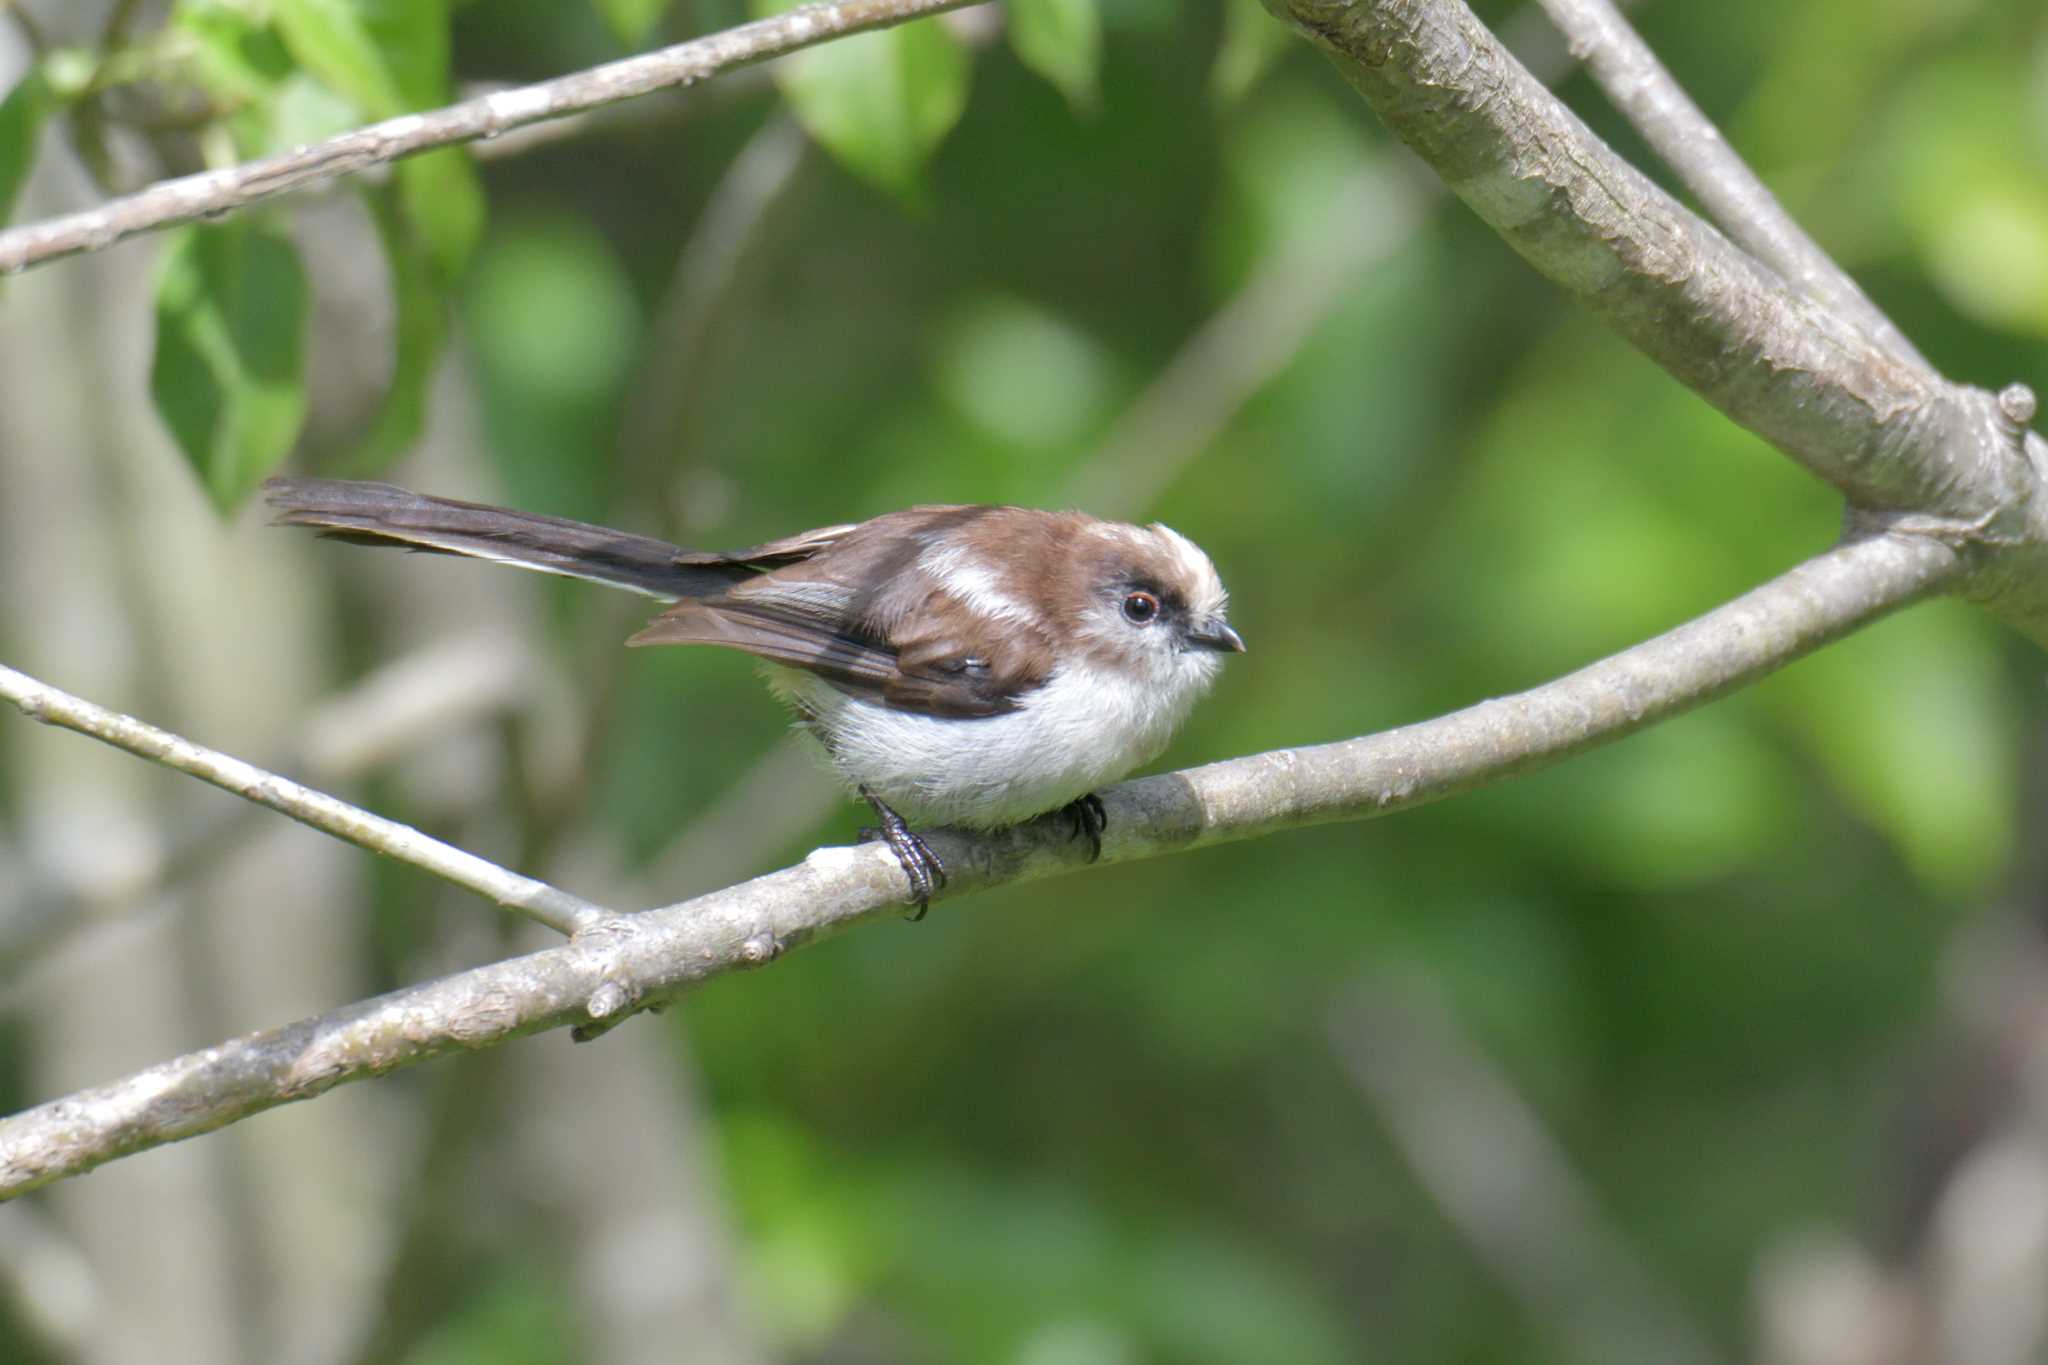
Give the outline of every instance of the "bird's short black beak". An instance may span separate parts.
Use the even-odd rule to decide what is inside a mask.
[[[1188,647],[1219,652],[1245,652],[1246,646],[1240,635],[1224,621],[1218,619],[1193,626],[1184,632],[1183,638]]]

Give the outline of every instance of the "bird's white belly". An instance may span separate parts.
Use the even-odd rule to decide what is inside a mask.
[[[985,718],[938,718],[849,697],[810,675],[779,668],[772,670],[771,684],[809,715],[836,768],[851,785],[864,786],[909,820],[993,830],[1056,809],[1158,757],[1200,688],[1162,689],[1126,674],[1088,668],[1061,668],[1013,712]]]

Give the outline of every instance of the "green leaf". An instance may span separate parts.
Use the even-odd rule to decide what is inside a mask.
[[[1885,217],[1903,224],[1933,283],[1956,308],[1988,326],[2036,336],[2048,335],[2048,192],[2042,183],[2042,154],[2032,138],[2011,135],[2037,117],[2022,85],[2003,77],[1997,58],[1971,56],[1921,64],[1901,84],[1888,118],[1886,168],[1896,209]]]
[[[442,105],[449,100],[451,63],[450,8],[446,0],[347,0],[389,72],[403,111]]]
[[[1007,41],[1023,64],[1058,88],[1078,112],[1092,109],[1097,101],[1101,46],[1101,17],[1095,0],[1007,0]]]
[[[167,28],[173,40],[165,44],[178,79],[197,88],[228,129],[239,157],[254,158],[281,150],[293,140],[277,127],[276,104],[292,82],[311,88],[316,84],[303,74],[268,22],[215,0],[177,0]],[[351,104],[341,127],[354,126],[361,118]]]
[[[385,186],[367,190],[363,196],[387,258],[393,302],[395,344],[389,381],[382,404],[369,430],[345,462],[351,475],[369,475],[380,471],[415,442],[424,426],[430,384],[447,339],[449,303],[445,278],[431,245],[422,239],[415,221],[402,204],[403,187]]]
[[[156,345],[150,391],[159,413],[219,509],[230,510],[278,464],[297,439],[306,410],[303,365],[308,286],[294,246],[282,232],[244,218],[215,226],[187,227],[175,233],[158,282]]]
[[[958,119],[965,105],[969,75],[969,55],[949,30],[935,20],[922,21],[835,42],[794,55],[776,66],[777,78],[795,114],[807,131],[853,173],[905,198],[915,198],[924,161]]]
[[[671,4],[671,0],[593,0],[596,9],[613,33],[628,46],[637,47],[642,45]]]
[[[984,295],[966,302],[937,328],[933,386],[963,416],[981,431],[1016,449],[1037,452],[1053,451],[1079,441],[1100,426],[1114,400],[1116,375],[1111,355],[1080,328],[1053,312],[1002,295]]]
[[[1898,615],[1838,643],[1771,680],[1764,694],[1781,705],[1802,745],[1817,757],[1845,800],[1891,840],[1908,866],[1934,891],[1958,898],[1984,896],[2009,870],[2023,761],[2005,719],[2019,712],[1995,630],[1954,604],[1929,604]]]
[[[451,284],[462,274],[482,235],[486,213],[485,197],[475,167],[465,148],[451,148],[414,157],[399,164],[396,177],[404,210],[444,285]]]
[[[326,84],[359,103],[365,114],[376,119],[445,103],[449,95],[450,23],[448,0],[278,0],[277,23],[294,55]],[[395,171],[402,207],[445,284],[460,275],[481,235],[485,210],[482,189],[466,150],[449,148],[400,161]]]
[[[566,215],[495,231],[465,284],[463,332],[483,402],[485,425],[507,492],[518,505],[546,506],[571,516],[596,517],[604,512],[614,471],[604,459],[565,457],[565,452],[592,452],[608,448],[616,428],[618,406],[638,362],[644,324],[630,273],[607,239],[583,217]]]
[[[386,256],[393,302],[394,344],[389,383],[381,408],[346,463],[353,472],[366,473],[380,469],[415,441],[425,421],[428,390],[448,335],[449,289],[464,271],[482,235],[486,204],[478,176],[465,149],[446,149],[406,158],[395,166],[391,184],[364,196]],[[367,118],[385,118],[447,102],[450,83],[450,9],[447,0],[276,0],[276,24],[292,54],[325,85],[357,104]]]
[[[33,166],[41,130],[56,100],[40,69],[31,69],[0,104],[0,224],[4,224],[10,216],[19,193]]]
[[[274,17],[275,28],[294,59],[330,87],[353,100],[373,119],[391,118],[408,107],[401,93],[400,81],[385,50],[374,39],[360,7],[349,0],[275,0]],[[421,4],[422,11],[443,10],[439,5]]]
[[[216,105],[230,110],[265,97],[298,68],[272,28],[237,9],[207,0],[180,0],[171,15],[170,28],[183,42],[176,47],[183,57],[181,72],[204,90]]]
[[[1297,38],[1257,0],[1225,0],[1225,31],[1210,73],[1210,96],[1224,106],[1233,105],[1245,95]]]
[[[295,70],[279,84],[265,102],[266,139],[250,155],[275,154],[340,135],[363,125],[363,115],[354,102],[303,71]]]

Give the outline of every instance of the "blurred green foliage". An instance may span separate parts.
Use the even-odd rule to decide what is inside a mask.
[[[776,79],[792,111],[808,131],[848,169],[915,204],[922,190],[921,170],[928,155],[959,119],[969,91],[970,59],[960,40],[944,24],[927,22],[903,25],[810,48],[776,64]],[[795,7],[780,0],[762,0],[751,7],[760,16]]]
[[[1913,609],[1712,707],[1551,771],[1381,823],[1332,827],[1001,892],[838,940],[707,990],[668,1017],[702,1075],[763,1337],[795,1360],[877,1332],[899,1359],[1051,1363],[1559,1360],[1550,1326],[1512,1301],[1421,1188],[1331,1047],[1331,1001],[1390,970],[1423,973],[1551,1127],[1645,1264],[1733,1357],[1745,1351],[1758,1258],[1811,1224],[1873,1232],[1902,1202],[1895,1120],[1925,1097],[1917,1067],[1941,1033],[1933,980],[1950,935],[1997,903],[2023,838],[2022,735],[2040,720],[2037,657],[1961,606]],[[1008,48],[930,22],[829,47],[777,68],[782,94],[696,92],[675,114],[474,167],[462,154],[409,163],[367,198],[394,284],[399,377],[348,469],[396,458],[424,422],[424,386],[451,330],[505,501],[719,546],[924,501],[1062,502],[1115,420],[1203,325],[1280,256],[1314,265],[1349,224],[1339,186],[1400,162],[1360,101],[1250,1],[1035,0],[1014,10]],[[1129,486],[1140,509],[1194,535],[1218,561],[1249,646],[1168,757],[1175,765],[1373,731],[1534,684],[1691,617],[1830,543],[1840,511],[1832,495],[1574,311],[1447,198],[1390,175],[1420,225],[1367,269],[1330,273],[1306,341],[1164,487]],[[1732,0],[1635,7],[1649,41],[1800,216],[1951,375],[1989,386],[2036,374],[2048,325],[2048,16],[2023,0]],[[213,93],[238,155],[444,97],[453,79],[529,79],[746,18],[737,3],[377,5],[178,0],[184,78]],[[610,661],[617,637],[577,628],[597,592],[569,586],[554,618],[573,674],[619,673],[612,726],[590,758],[593,819],[650,853],[737,782],[783,726],[738,657],[658,650]],[[690,279],[699,224],[782,97],[819,143],[752,225],[684,387],[660,382],[658,319]],[[534,1290],[534,1247],[472,1247],[471,1288],[408,1360],[576,1360],[575,1334]],[[226,501],[285,452],[269,428],[229,439],[166,396],[164,414]],[[204,242],[279,238],[229,226],[168,244],[164,305],[202,343]],[[44,105],[31,77],[0,110],[0,209]],[[1582,76],[1560,89],[1601,133],[1662,177]],[[851,835],[852,813],[785,833],[775,860]],[[671,444],[636,451],[626,413],[658,410]]]
[[[253,218],[224,224],[188,227],[173,234],[158,286],[156,342],[150,385],[160,414],[197,471],[210,496],[223,508],[234,508],[294,445],[307,407],[302,362],[309,287],[290,240]]]
[[[0,224],[4,224],[10,216],[22,184],[32,166],[35,145],[55,99],[47,75],[39,68],[24,75],[0,102]]]

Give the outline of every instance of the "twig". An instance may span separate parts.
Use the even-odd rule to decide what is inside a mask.
[[[1555,1337],[1560,1357],[1590,1365],[1707,1365],[1719,1356],[1674,1294],[1654,1277],[1605,1213],[1562,1145],[1499,1067],[1465,1034],[1438,985],[1421,972],[1385,971],[1360,982],[1329,1010],[1327,1028],[1332,1047],[1436,1205],[1537,1327]]]
[[[903,873],[884,846],[819,849],[798,865],[678,905],[599,923],[556,948],[463,972],[270,1031],[249,1035],[0,1120],[0,1198],[15,1195],[127,1154],[217,1128],[255,1112],[431,1058],[575,1022],[584,1036],[723,973],[754,966],[870,918],[894,914],[905,892]],[[1708,701],[1910,601],[1955,583],[1965,571],[1961,555],[1935,539],[1890,534],[1842,544],[1681,627],[1543,686],[1394,731],[1321,746],[1275,751],[1123,784],[1101,793],[1110,820],[1100,860],[1121,862],[1322,823],[1387,814],[1537,768]],[[1088,857],[1061,820],[1050,818],[984,837],[944,829],[927,834],[952,871],[951,896],[1074,870]]]
[[[71,729],[205,781],[334,836],[417,867],[568,935],[586,931],[613,917],[610,912],[563,891],[512,872],[399,823],[379,817],[329,795],[54,688],[0,664],[0,700],[8,700],[33,719]]]
[[[1910,365],[1932,369],[1917,349],[1863,292],[1853,279],[1804,232],[1750,167],[1735,152],[1609,0],[1540,0],[1541,4],[1613,102],[1735,241],[1787,279],[1793,286],[1864,330],[1892,356]]]
[[[296,752],[274,766],[302,769],[323,786],[353,778],[465,723],[471,717],[514,709],[541,665],[522,641],[509,634],[478,632],[435,642],[380,667],[346,691],[321,701],[309,713]],[[88,876],[25,876],[0,891],[0,1008],[6,1005],[6,988],[72,934],[116,915],[158,888],[174,887],[215,862],[264,818],[261,807],[242,804],[193,812],[190,822],[153,838],[132,857],[102,858]]]
[[[1068,485],[1065,500],[1104,516],[1136,516],[1151,506],[1256,393],[1293,362],[1318,325],[1329,316],[1352,282],[1412,240],[1433,196],[1417,179],[1382,159],[1362,169],[1338,189],[1328,214],[1328,227],[1303,248],[1267,254],[1241,288],[1189,340],[1124,412]]]
[[[825,770],[812,744],[792,732],[772,744],[697,817],[678,831],[632,880],[631,886],[662,888],[668,896],[729,883],[829,818],[835,809],[844,809],[843,800],[830,782],[822,780]]]
[[[109,12],[101,31],[100,46],[104,53],[118,48],[126,42],[128,30],[140,5],[140,0],[116,0]]]
[[[1360,168],[1354,179],[1336,188],[1322,231],[1297,250],[1267,253],[1237,292],[1203,324],[1129,405],[1066,486],[1065,500],[1102,515],[1138,518],[1163,494],[1258,392],[1289,365],[1330,313],[1343,301],[1352,282],[1408,245],[1446,192],[1442,180],[1381,157]],[[1572,67],[1553,30],[1531,11],[1519,9],[1501,31],[1505,43],[1546,84],[1560,78]]]
[[[706,78],[837,38],[951,10],[979,0],[838,0],[799,8],[656,51],[617,61],[546,82],[501,91],[434,110],[388,119],[282,155],[165,182],[89,210],[0,232],[0,276],[69,255],[103,249],[134,234],[233,212],[269,198],[419,152],[493,137],[513,129]]]
[[[675,1365],[679,1358],[709,1365],[763,1365],[791,1358],[785,1349],[770,1351],[756,1337],[774,1335],[741,1284],[752,1284],[741,1269],[719,1156],[725,1132],[713,1121],[698,1067],[679,1054],[676,1029],[634,1029],[596,1049],[536,1048],[506,1070],[515,1087],[507,1106],[515,1118],[484,1157],[506,1161],[535,1187],[549,1191],[544,1232],[577,1324],[583,1358],[615,1365]],[[596,1161],[588,1115],[604,1114],[603,1159]],[[456,1255],[443,1271],[465,1277],[473,1260]],[[457,1176],[472,1201],[494,1192]],[[467,1291],[460,1278],[436,1305]]]
[[[49,43],[40,26],[20,0],[0,0],[0,9],[11,17],[32,54],[39,58],[49,51]]]
[[[665,485],[704,391],[704,369],[724,306],[741,281],[748,252],[759,250],[762,221],[792,185],[809,143],[791,116],[778,110],[748,139],[717,183],[686,240],[643,349],[646,359],[627,396],[618,444],[629,485],[657,499],[664,510],[664,530],[674,532]]]
[[[1879,348],[1862,329],[1790,287],[1623,161],[1511,57],[1460,0],[1267,0],[1268,5],[1318,45],[1393,131],[1440,173],[1459,196],[1537,269],[1593,309],[1625,338],[1738,422],[1763,436],[1866,510],[1919,513],[1963,543],[2048,545],[2048,499],[2032,497],[2039,479],[2023,448],[2022,424],[2005,420],[1992,393],[1952,384]],[[2009,584],[1999,610],[2040,638],[2048,638],[2048,605]]]
[[[704,116],[716,114],[775,92],[773,73],[761,65],[732,71],[700,92],[677,91],[668,99],[599,108],[528,126],[472,146],[471,155],[481,163],[519,157],[563,143],[591,136],[660,135]],[[478,98],[511,87],[505,82],[468,81],[456,92],[464,98]]]

